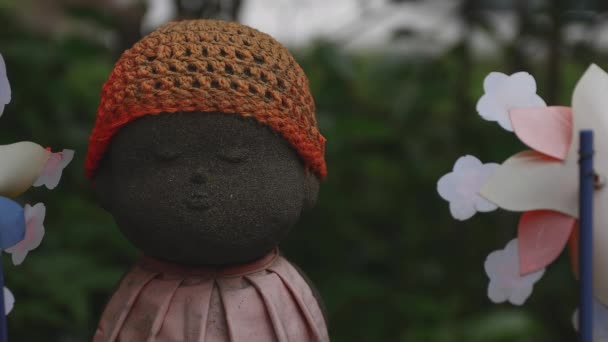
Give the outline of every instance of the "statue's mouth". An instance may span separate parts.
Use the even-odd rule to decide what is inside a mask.
[[[191,196],[186,200],[186,204],[188,208],[196,210],[205,210],[209,208],[210,208],[210,204],[209,197],[206,193],[202,192],[193,192]]]

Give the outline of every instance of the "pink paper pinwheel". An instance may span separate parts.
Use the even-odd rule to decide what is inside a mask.
[[[534,150],[518,153],[507,160],[481,189],[481,195],[503,209],[526,212],[521,218],[518,233],[520,241],[520,267],[523,274],[533,272],[550,264],[565,247],[577,222],[578,212],[578,141],[572,139],[574,132],[591,128],[604,132],[608,131],[608,117],[605,113],[608,103],[605,95],[608,90],[608,74],[593,64],[583,76],[575,88],[571,110],[563,107],[520,109],[511,112],[511,119],[516,133],[520,139]],[[608,303],[608,277],[602,276],[608,264],[608,232],[604,228],[608,223],[608,211],[596,210],[594,220],[594,273],[600,276],[594,277],[594,295],[604,304]],[[608,138],[604,133],[597,136],[596,170],[607,170],[608,158],[604,157],[608,151]],[[608,192],[604,189],[598,189],[594,196],[595,206],[602,208],[608,199]]]
[[[20,195],[31,187],[44,185],[49,189],[55,188],[58,184],[64,169],[74,157],[74,150],[65,150],[53,154],[50,149],[45,149],[38,144],[27,141],[22,141],[16,143],[0,145],[0,226],[1,230],[0,239],[0,248],[11,255],[13,264],[18,265],[24,261],[29,252],[40,245],[45,233],[44,222],[46,211],[44,204],[40,203],[33,206],[27,205],[23,208],[11,199]],[[11,90],[3,57],[0,54],[0,116],[2,116],[5,105],[11,101]],[[4,296],[5,310],[6,315],[12,310],[15,300],[11,292],[4,286],[3,277],[0,277],[0,287],[4,287],[0,296]],[[6,341],[6,318],[0,314],[0,340]],[[3,272],[0,267],[0,276]]]
[[[491,300],[498,302],[508,300],[515,304],[522,304],[530,293],[523,291],[511,298],[499,280],[507,276],[491,268],[516,250],[518,265],[509,264],[505,272],[517,270],[521,279],[511,275],[511,281],[516,283],[531,275],[537,275],[556,259],[570,242],[573,270],[576,275],[578,207],[578,156],[579,143],[572,137],[582,129],[592,129],[602,132],[608,132],[608,74],[593,64],[585,73],[575,88],[571,107],[547,106],[536,94],[536,85],[533,78],[527,73],[517,73],[509,77],[499,73],[491,73],[484,81],[485,94],[478,103],[479,114],[486,119],[497,121],[507,130],[513,130],[516,136],[531,149],[514,155],[488,173],[477,173],[474,180],[447,182],[443,176],[437,184],[452,190],[438,189],[441,196],[450,202],[451,212],[455,196],[448,197],[444,194],[454,192],[467,193],[469,199],[479,195],[496,206],[509,211],[523,212],[518,225],[516,247],[508,245],[499,261],[496,253],[486,261],[486,270],[491,279],[488,294]],[[604,305],[608,305],[608,277],[604,276],[608,263],[608,210],[597,210],[594,214],[594,264],[594,296]],[[598,134],[596,140],[596,169],[601,171],[599,177],[605,180],[608,167],[608,134]],[[608,191],[601,186],[594,194],[595,207],[602,208],[608,201]],[[460,188],[452,183],[460,183]]]
[[[39,246],[45,234],[45,229],[43,224],[46,212],[46,208],[43,203],[39,203],[33,206],[26,204],[24,210],[25,214],[26,226],[25,239],[12,247],[5,250],[12,255],[12,260],[14,265],[20,265],[24,260],[28,253]]]

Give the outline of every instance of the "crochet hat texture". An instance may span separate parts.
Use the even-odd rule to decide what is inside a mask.
[[[85,169],[87,176],[92,180],[99,163],[114,136],[122,126],[142,116],[175,112],[219,112],[251,117],[278,133],[296,150],[308,169],[321,179],[327,175],[324,153],[325,140],[318,130],[315,114],[315,107],[306,76],[287,49],[271,37],[254,29],[237,23],[215,20],[192,20],[169,23],[145,37],[120,57],[103,88],[95,125],[90,137]]]

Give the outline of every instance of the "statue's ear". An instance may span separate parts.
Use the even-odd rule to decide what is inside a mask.
[[[317,177],[311,172],[307,170],[304,181],[304,204],[303,208],[305,211],[312,209],[315,205],[317,200],[319,189],[319,181]]]
[[[111,212],[113,181],[111,173],[111,166],[108,158],[104,158],[100,163],[93,181],[93,189],[97,199],[101,207],[107,211]]]

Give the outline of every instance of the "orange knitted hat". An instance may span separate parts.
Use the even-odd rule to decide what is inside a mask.
[[[283,136],[298,153],[308,169],[321,179],[327,174],[324,156],[325,139],[319,132],[315,116],[315,105],[309,89],[308,79],[287,49],[271,37],[254,29],[237,23],[215,20],[191,20],[169,23],[145,37],[120,57],[103,88],[95,125],[90,137],[85,169],[87,176],[93,180],[98,165],[110,143],[111,139],[123,125],[142,116],[170,112],[212,112],[233,113],[253,118]]]

